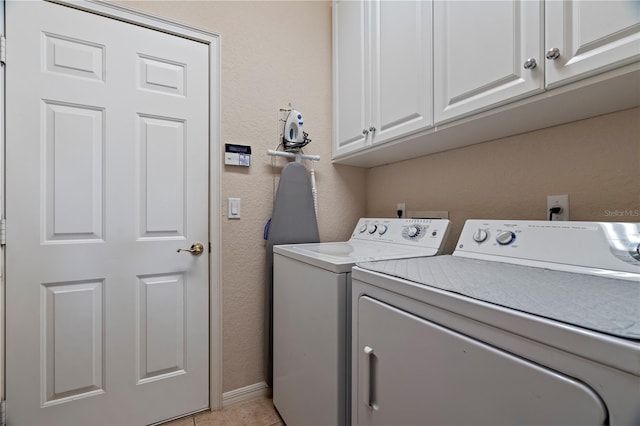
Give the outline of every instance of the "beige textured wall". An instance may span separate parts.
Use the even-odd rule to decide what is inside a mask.
[[[365,213],[365,169],[331,165],[331,3],[324,1],[291,1],[285,2],[263,1],[123,1],[125,6],[195,26],[221,35],[222,63],[222,143],[252,145],[252,166],[248,169],[218,165],[222,168],[222,201],[223,329],[223,391],[229,391],[263,381],[263,301],[265,244],[262,239],[263,225],[270,216],[273,199],[273,173],[267,149],[276,147],[277,117],[278,109],[290,103],[304,114],[305,128],[313,141],[304,152],[322,156],[322,161],[315,166],[319,203],[319,223],[321,239],[325,241],[347,239],[358,218]],[[242,219],[229,221],[226,216],[226,197],[242,198]],[[276,176],[287,160],[279,158],[276,163]]]
[[[367,216],[393,216],[397,202],[406,202],[407,210],[448,210],[454,227],[446,248],[447,252],[452,253],[465,220],[471,218],[544,220],[546,212],[546,195],[569,194],[570,220],[601,221],[640,221],[640,217],[612,216],[617,211],[640,210],[640,108],[628,110],[441,153],[369,169],[367,177]]]

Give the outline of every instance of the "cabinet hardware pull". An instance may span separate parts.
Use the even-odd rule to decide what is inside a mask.
[[[524,63],[524,69],[531,70],[535,68],[536,68],[537,64],[536,60],[533,58],[528,58]]]
[[[369,409],[373,411],[379,411],[379,405],[375,401],[376,396],[375,393],[376,383],[375,376],[375,372],[377,361],[377,357],[375,356],[373,348],[365,346],[363,350],[368,360],[368,394],[365,400]]]
[[[545,56],[546,56],[547,59],[551,60],[555,60],[560,57],[560,52],[559,48],[554,48],[556,47],[553,48],[548,50]]]

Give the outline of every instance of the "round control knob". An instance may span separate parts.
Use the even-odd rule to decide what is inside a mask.
[[[378,231],[379,235],[383,235],[387,232],[388,228],[388,226],[386,225],[381,225],[378,227]]]
[[[473,235],[473,237],[472,237],[474,241],[480,243],[484,242],[488,238],[488,234],[486,230],[482,229],[478,229]]]
[[[367,230],[367,226],[368,225],[365,224],[361,225],[359,229],[359,233],[363,233]]]
[[[370,234],[374,234],[376,232],[377,228],[377,226],[373,224],[370,224],[368,228],[368,233]]]
[[[416,226],[412,226],[410,227],[409,228],[407,234],[409,237],[413,237],[417,236],[420,232],[420,228]]]
[[[516,236],[512,231],[504,231],[499,234],[496,239],[497,243],[501,245],[508,245],[512,243],[515,240]]]
[[[639,260],[640,262],[640,243],[636,246],[635,251],[632,248],[631,252],[631,256],[637,260]]]

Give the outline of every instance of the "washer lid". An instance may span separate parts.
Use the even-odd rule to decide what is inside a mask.
[[[353,265],[358,262],[398,259],[404,258],[434,256],[438,249],[411,247],[396,244],[372,243],[352,241],[347,242],[317,243],[282,245],[274,246],[274,253],[282,255],[337,273],[350,272]]]

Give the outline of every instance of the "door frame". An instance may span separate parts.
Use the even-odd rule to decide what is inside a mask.
[[[221,66],[220,43],[220,35],[194,27],[102,0],[44,0],[91,13],[203,43],[208,46],[209,58],[209,190],[209,241],[210,245],[209,260],[209,323],[210,337],[209,354],[210,364],[209,397],[211,410],[222,409],[222,351],[221,254],[221,233],[220,196],[221,192],[220,115]],[[5,150],[6,146],[5,133],[6,108],[5,79],[4,63],[0,68],[0,217],[5,218]],[[5,290],[5,253],[3,245],[0,249],[0,402],[5,400],[5,338],[4,334]],[[5,0],[0,0],[0,33],[4,34],[5,14]]]

